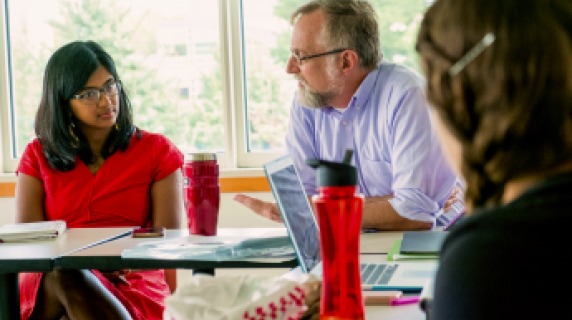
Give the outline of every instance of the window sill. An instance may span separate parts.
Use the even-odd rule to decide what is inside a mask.
[[[219,184],[222,193],[253,192],[269,192],[270,188],[262,169],[235,169],[233,170],[224,170],[220,172]],[[15,174],[5,173],[7,174],[0,174],[0,197],[15,197],[15,186],[16,178]]]

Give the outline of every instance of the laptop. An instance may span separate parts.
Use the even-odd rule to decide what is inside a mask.
[[[288,155],[266,163],[263,167],[295,252],[301,271],[305,273],[312,273],[320,275],[322,270],[320,256],[318,224],[313,213],[312,207],[305,192],[295,166]],[[420,292],[425,284],[434,277],[437,267],[437,260],[432,261],[412,262],[362,263],[361,268],[362,289],[367,290],[398,290],[406,292]]]

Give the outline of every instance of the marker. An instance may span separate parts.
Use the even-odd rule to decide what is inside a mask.
[[[410,304],[419,303],[420,299],[420,297],[418,296],[406,296],[404,297],[392,299],[390,300],[389,305],[392,306],[408,305]]]
[[[363,299],[365,305],[382,305],[389,306],[391,301],[402,297],[402,291],[362,291],[362,295]]]

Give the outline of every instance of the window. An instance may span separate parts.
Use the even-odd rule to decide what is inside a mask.
[[[2,37],[0,56],[0,83],[8,85],[0,87],[0,94],[3,172],[13,172],[23,148],[34,137],[33,124],[35,112],[40,98],[43,69],[51,53],[63,44],[77,39],[97,41],[114,57],[124,84],[132,100],[136,125],[144,129],[165,134],[185,152],[200,151],[217,151],[222,168],[248,168],[257,167],[282,153],[289,109],[296,83],[284,70],[289,55],[290,33],[289,17],[291,10],[306,0],[49,0],[3,0],[0,29]],[[417,68],[413,44],[422,12],[428,4],[428,0],[373,0],[379,15],[384,58]]]

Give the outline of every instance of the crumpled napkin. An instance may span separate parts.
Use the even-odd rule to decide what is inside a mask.
[[[196,275],[187,283],[183,284],[177,288],[176,292],[165,300],[166,305],[163,320],[196,320],[200,319],[217,320],[253,319],[260,320],[268,319],[293,320],[301,319],[307,309],[305,301],[308,291],[314,290],[320,278],[311,274],[290,274],[286,277],[273,277],[249,275],[231,276],[218,276],[214,277],[203,275]]]

